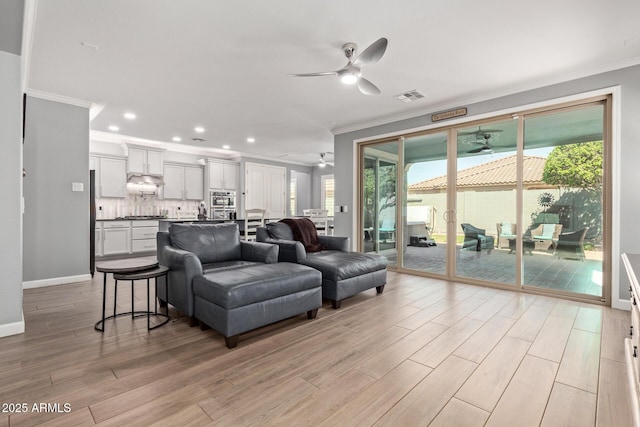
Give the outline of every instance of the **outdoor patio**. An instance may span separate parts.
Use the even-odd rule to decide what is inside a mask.
[[[533,251],[532,254],[527,253],[523,256],[524,270],[524,283],[529,286],[552,289],[583,294],[602,296],[602,261],[600,252],[586,252],[586,260],[582,261],[573,259],[559,259],[550,252],[538,251]],[[516,271],[516,256],[507,249],[494,249],[489,253],[485,251],[479,252],[463,249],[459,245],[456,249],[456,271],[459,276],[508,284],[515,285]],[[440,274],[445,274],[446,244],[439,243],[437,246],[425,247],[408,246],[404,253],[403,268]],[[396,257],[388,257],[391,265],[397,263]]]

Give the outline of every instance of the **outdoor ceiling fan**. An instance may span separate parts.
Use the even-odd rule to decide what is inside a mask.
[[[493,153],[493,148],[489,140],[495,135],[493,135],[504,131],[500,129],[483,129],[479,125],[478,130],[474,131],[464,132],[458,132],[458,137],[462,136],[463,138],[459,141],[464,144],[472,144],[481,145],[477,147],[466,152],[472,154],[483,152],[486,153]],[[464,137],[473,134],[474,138],[465,140]]]
[[[361,54],[356,57],[357,45],[354,43],[346,43],[341,47],[348,61],[344,67],[335,71],[295,74],[289,74],[289,76],[300,77],[308,77],[337,75],[344,84],[352,84],[357,83],[358,88],[363,94],[370,95],[376,95],[381,93],[380,89],[370,81],[362,77],[362,67],[371,64],[376,63],[381,59],[385,52],[389,41],[385,38],[380,38],[365,49]]]
[[[483,152],[486,153],[493,153],[493,148],[490,144],[489,141],[491,137],[491,134],[484,134],[483,136],[484,140],[482,141],[474,141],[475,144],[479,144],[481,146],[468,151],[466,152],[472,154]]]

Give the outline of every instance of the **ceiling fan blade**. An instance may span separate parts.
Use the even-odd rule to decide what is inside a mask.
[[[458,135],[481,135],[495,133],[503,132],[503,130],[501,129],[483,129],[479,128],[478,130],[465,132],[458,132]]]
[[[354,65],[360,66],[375,63],[381,59],[385,52],[389,41],[385,38],[380,38],[365,49],[354,61]]]
[[[491,147],[484,145],[480,147],[467,151],[467,153],[472,154],[480,153],[481,152],[487,149],[491,149]]]
[[[381,93],[381,92],[377,86],[376,86],[368,80],[362,77],[361,76],[358,80],[358,87],[360,91],[364,94],[369,95],[377,95]]]
[[[326,76],[337,75],[337,71],[332,71],[328,72],[324,72],[310,73],[292,74],[288,74],[288,76],[301,77],[307,77],[322,76]]]

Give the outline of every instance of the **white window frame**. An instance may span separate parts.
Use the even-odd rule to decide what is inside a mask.
[[[335,197],[335,182],[333,173],[326,175],[321,175],[321,209],[324,209],[328,211],[327,214],[328,217],[334,217]],[[330,206],[327,206],[327,181],[331,180],[332,186],[333,198]]]

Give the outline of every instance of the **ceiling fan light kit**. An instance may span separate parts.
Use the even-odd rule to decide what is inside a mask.
[[[388,43],[387,38],[380,38],[365,49],[359,56],[355,57],[357,46],[355,43],[347,43],[342,46],[342,50],[348,61],[346,65],[339,70],[326,72],[295,74],[289,74],[290,76],[299,77],[309,77],[335,75],[339,77],[342,83],[347,84],[356,84],[361,93],[368,95],[376,95],[381,93],[378,87],[369,81],[362,77],[362,73],[361,68],[366,65],[375,63],[379,61],[385,53]]]

